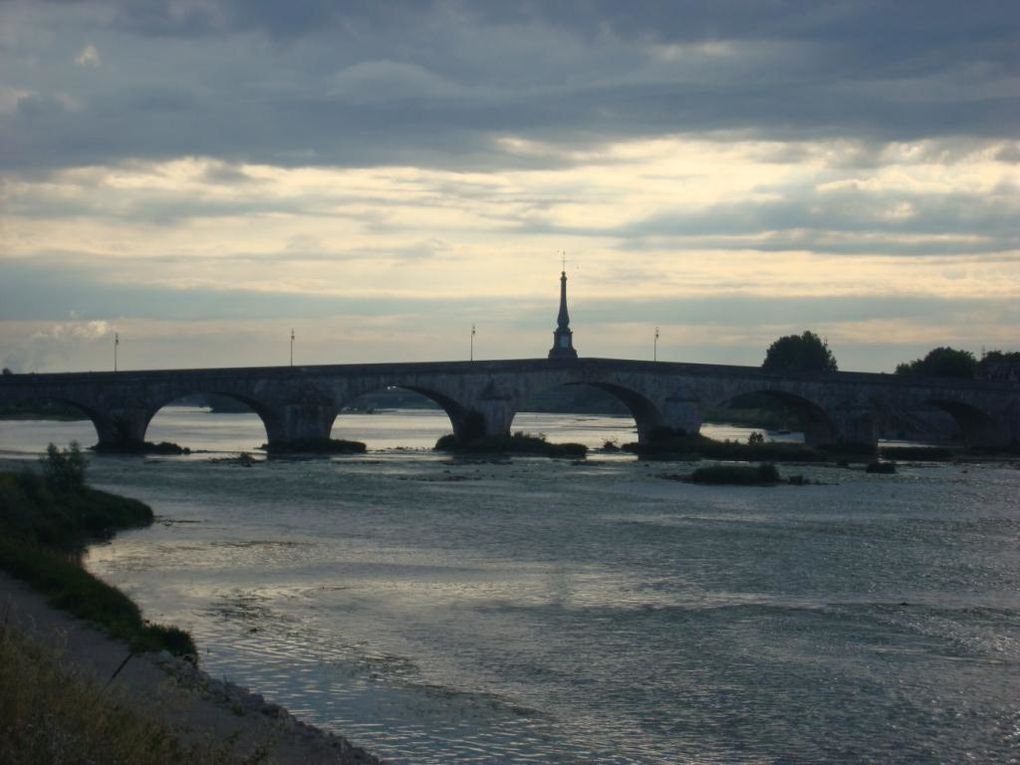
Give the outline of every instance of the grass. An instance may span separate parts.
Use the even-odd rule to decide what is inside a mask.
[[[49,604],[103,628],[107,633],[128,643],[133,651],[138,652],[166,650],[175,655],[193,657],[198,654],[190,635],[179,628],[149,623],[143,619],[138,606],[120,590],[96,578],[82,567],[76,557],[64,552],[5,535],[0,541],[0,569],[27,583],[47,598]]]
[[[68,552],[80,552],[89,541],[111,537],[116,530],[149,526],[153,520],[153,513],[147,505],[138,501],[105,492],[83,485],[76,488],[65,488],[54,485],[54,480],[26,471],[21,473],[0,473],[0,528],[9,536],[38,545]]]
[[[435,446],[435,450],[466,454],[510,454],[531,455],[577,459],[586,458],[587,450],[586,445],[575,443],[562,443],[556,444],[548,442],[543,434],[535,435],[519,431],[511,435],[489,435],[474,439],[464,444],[453,434],[448,434],[439,438]]]
[[[106,689],[96,680],[73,670],[63,663],[58,652],[41,644],[4,621],[0,626],[0,761],[8,765],[41,765],[45,763],[95,763],[151,765],[191,762],[219,764],[261,763],[267,754],[261,748],[247,756],[234,751],[233,741],[182,741],[179,732],[161,720],[157,710],[141,710],[136,703],[125,700],[112,689]]]
[[[110,634],[125,641],[136,651],[166,650],[176,655],[192,657],[198,655],[191,637],[179,628],[152,624],[143,619],[137,605],[119,590],[93,576],[80,565],[81,555],[89,542],[110,537],[116,530],[148,526],[154,518],[151,509],[143,503],[87,487],[84,482],[85,463],[75,444],[71,451],[59,452],[53,447],[43,466],[45,472],[0,473],[0,568],[27,583],[45,596],[50,604],[101,627]]]

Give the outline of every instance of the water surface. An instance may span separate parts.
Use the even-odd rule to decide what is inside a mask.
[[[100,458],[91,463],[95,483],[150,502],[163,522],[93,549],[87,565],[138,599],[148,616],[192,629],[207,670],[251,686],[317,724],[336,729],[394,763],[1010,762],[1020,757],[1020,553],[1020,471],[1010,466],[905,466],[893,477],[835,468],[789,467],[824,485],[765,488],[698,487],[668,479],[692,466],[595,455],[585,462],[538,459],[479,461],[448,459],[425,450],[448,426],[417,412],[342,418],[337,431],[377,449],[362,457],[266,461],[248,469],[200,453],[187,459]],[[265,434],[198,411],[170,412],[159,439],[234,450]],[[523,429],[547,432],[553,440],[632,440],[629,419],[535,416]],[[25,423],[4,423],[0,448],[28,444]],[[61,422],[42,435],[52,440],[74,425]]]

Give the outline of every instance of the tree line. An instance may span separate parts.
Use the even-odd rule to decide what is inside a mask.
[[[894,373],[903,376],[914,376],[1015,381],[1020,380],[1020,351],[1005,352],[1000,350],[986,351],[979,358],[969,351],[943,346],[930,350],[924,357],[899,364]],[[799,335],[782,336],[769,346],[762,367],[768,371],[823,373],[839,371],[837,361],[826,340],[809,330]]]

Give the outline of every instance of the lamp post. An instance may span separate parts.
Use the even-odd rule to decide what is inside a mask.
[[[293,327],[290,334],[290,366],[293,367],[293,357],[295,334]]]
[[[473,352],[474,340],[476,332],[476,326],[473,322],[471,326],[470,338],[470,342],[469,361],[473,361]]]
[[[118,372],[118,355],[119,337],[119,333],[115,332],[114,353],[114,372]]]
[[[658,340],[660,336],[660,330],[658,326],[655,327],[653,342],[653,361],[657,361],[657,346]]]

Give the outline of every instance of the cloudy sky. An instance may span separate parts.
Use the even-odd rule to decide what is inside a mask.
[[[566,250],[575,343],[582,356],[651,358],[654,327],[660,326],[659,359],[756,364],[777,336],[812,329],[827,338],[843,369],[887,370],[936,346],[1017,349],[1020,341],[1020,6],[1015,0],[729,0],[502,2],[198,0],[108,3],[0,2],[0,361],[19,371],[103,369],[112,366],[113,332],[121,334],[120,366],[139,368],[286,363],[292,327],[298,364],[467,358],[471,324],[477,324],[476,358],[542,357],[552,343],[561,252]]]

